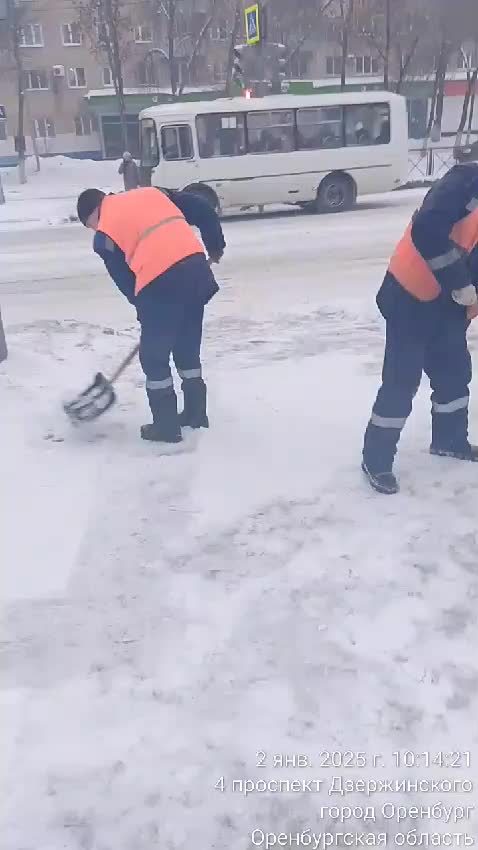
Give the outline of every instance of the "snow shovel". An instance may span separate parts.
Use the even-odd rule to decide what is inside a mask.
[[[136,356],[139,350],[139,343],[128,355],[108,380],[101,372],[96,374],[95,379],[92,384],[75,399],[63,405],[65,412],[72,422],[76,423],[94,420],[109,410],[116,400],[116,396],[113,385],[119,377]]]

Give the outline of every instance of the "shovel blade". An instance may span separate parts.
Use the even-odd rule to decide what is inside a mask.
[[[65,413],[73,423],[92,421],[105,413],[116,402],[116,395],[114,391],[113,386],[102,373],[97,373],[93,383],[75,399],[63,405]]]

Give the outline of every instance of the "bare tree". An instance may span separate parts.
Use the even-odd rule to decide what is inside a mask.
[[[177,0],[166,0],[162,4],[163,8],[167,8],[168,28],[168,58],[170,74],[171,91],[173,95],[176,95],[178,86],[178,76],[177,63],[175,53],[175,42],[177,22],[177,17],[178,7]]]
[[[228,52],[225,89],[228,96],[232,96],[233,92],[233,80],[232,80],[234,60],[234,51],[241,27],[241,14],[243,6],[243,0],[235,0],[232,7],[232,17],[230,29],[231,33]]]
[[[164,53],[168,62],[171,93],[176,96],[183,94],[193,73],[194,67],[215,17],[219,9],[223,10],[224,0],[209,0],[207,10],[204,14],[194,12],[194,5],[191,0],[153,0],[152,7],[154,16],[163,22],[163,39]]]
[[[206,14],[206,17],[199,30],[191,46],[191,50],[185,68],[185,72],[179,88],[178,95],[183,94],[186,81],[190,77],[192,68],[203,43],[214,20],[219,4],[219,0],[210,0],[209,4],[209,8]]]
[[[350,38],[353,30],[355,6],[355,0],[340,0],[339,4],[341,25],[341,91],[345,90],[346,84],[346,76],[348,52]]]
[[[460,52],[463,66],[466,72],[466,85],[461,114],[455,141],[455,151],[459,150],[462,144],[465,129],[467,129],[467,145],[473,124],[473,118],[478,77],[478,19],[475,0],[458,0],[459,6],[459,34],[461,38]]]
[[[124,89],[124,64],[129,52],[129,46],[131,27],[130,21],[125,11],[123,0],[78,0],[76,6],[78,13],[80,26],[87,36],[92,46],[93,52],[98,55],[105,55],[108,61],[118,105],[123,149],[127,149],[128,143]]]
[[[382,60],[384,71],[384,87],[387,91],[390,86],[390,62],[391,40],[391,5],[390,0],[368,0],[360,5],[356,15],[356,31],[377,54]]]
[[[300,52],[303,46],[309,39],[316,40],[320,34],[327,12],[335,7],[337,0],[297,0],[293,3],[288,0],[272,0],[267,6],[267,12],[269,23],[269,40],[275,40],[286,45],[288,52],[289,74],[291,70],[291,65],[293,61]]]
[[[20,183],[26,183],[25,144],[25,109],[24,72],[20,45],[21,41],[22,23],[25,17],[25,7],[17,5],[13,0],[6,0],[6,38],[4,42],[3,50],[0,44],[0,49],[4,53],[3,57],[6,73],[14,73],[17,96],[17,121],[16,144],[18,159],[18,170]]]
[[[357,12],[356,28],[358,33],[382,60],[383,68],[384,88],[401,92],[405,80],[412,73],[419,46],[426,38],[431,11],[428,5],[431,0],[368,0],[362,4]]]

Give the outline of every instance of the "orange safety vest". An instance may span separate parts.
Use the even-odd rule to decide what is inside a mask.
[[[204,253],[203,246],[176,205],[161,191],[153,187],[145,187],[116,195],[106,196],[101,203],[98,229],[111,239],[124,252],[126,261],[136,278],[135,287],[135,295],[155,279],[180,261],[195,254]]]
[[[411,233],[413,224],[410,224],[390,261],[389,271],[405,290],[422,302],[432,301],[439,297],[441,290],[439,282],[425,260],[413,244]],[[464,256],[468,255],[478,244],[478,206],[473,209],[453,227],[450,236],[451,240]]]

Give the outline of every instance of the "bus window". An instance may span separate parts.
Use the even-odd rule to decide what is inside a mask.
[[[167,161],[174,161],[192,159],[194,155],[191,128],[187,125],[174,125],[161,128],[161,147],[163,158]]]
[[[304,150],[335,148],[343,146],[343,107],[323,107],[321,108],[306,108],[297,110],[298,148]]]
[[[264,112],[250,112],[247,116],[248,140],[248,148],[250,153],[290,152],[295,149],[294,128],[294,114],[292,110],[280,110]]]
[[[345,106],[345,123],[346,145],[351,146],[363,146],[381,144],[388,144],[390,140],[390,109],[388,104],[365,104],[365,105]]]
[[[196,123],[200,157],[205,158],[235,156],[243,155],[245,151],[245,119],[243,114],[206,114],[197,116]]]
[[[159,162],[159,153],[157,137],[155,123],[153,119],[146,118],[141,121],[141,167],[152,168],[157,166]]]

